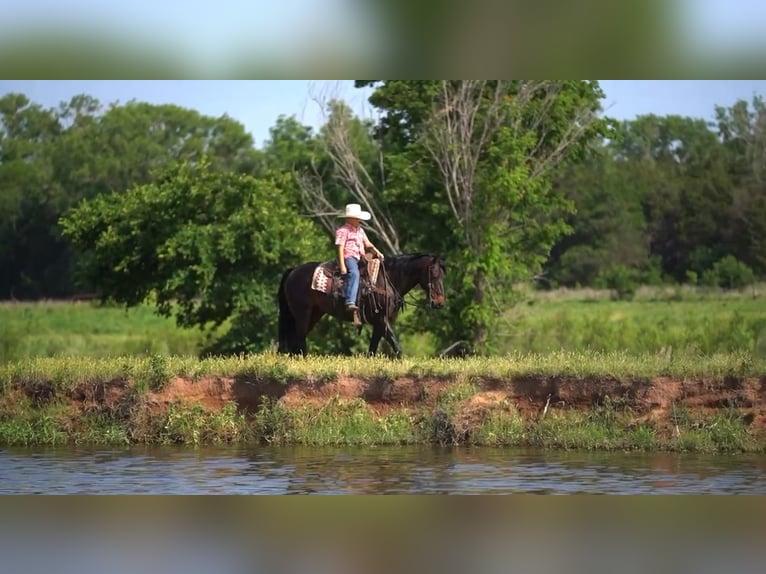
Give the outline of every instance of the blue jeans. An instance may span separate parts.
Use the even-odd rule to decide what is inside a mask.
[[[359,273],[358,260],[354,258],[344,258],[347,274],[345,277],[346,281],[346,304],[355,304],[359,286]]]

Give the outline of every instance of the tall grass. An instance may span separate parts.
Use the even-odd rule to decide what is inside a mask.
[[[706,354],[744,352],[766,357],[766,311],[761,292],[720,293],[688,289],[645,289],[634,301],[612,301],[606,292],[583,290],[524,293],[522,302],[507,311],[494,337],[501,353],[533,353],[601,351],[639,354],[676,353]],[[78,357],[101,358],[119,356],[147,357],[151,356],[196,355],[209,342],[203,332],[178,328],[173,320],[157,316],[151,307],[144,306],[128,309],[101,306],[90,303],[44,303],[0,304],[0,363],[36,357]],[[400,332],[405,354],[416,357],[433,356],[438,349],[430,334],[417,332],[412,322],[403,321],[401,325],[410,324],[412,330]],[[370,335],[367,326],[362,337]]]
[[[483,379],[498,379],[528,376],[547,376],[580,378],[649,379],[660,376],[717,379],[729,376],[739,377],[762,376],[766,371],[766,359],[744,352],[703,355],[696,353],[674,353],[640,354],[590,351],[576,352],[559,351],[540,354],[513,353],[498,357],[457,359],[437,358],[409,358],[394,360],[385,358],[318,356],[291,358],[271,353],[200,359],[190,356],[171,356],[92,358],[83,357],[33,358],[0,365],[0,390],[41,382],[63,391],[70,390],[80,385],[123,380],[136,382],[142,390],[157,390],[174,376],[196,380],[206,376],[241,378],[252,381],[274,381],[286,383],[290,381],[323,382],[346,376],[383,380],[430,377],[465,383]],[[463,392],[458,386],[454,392]]]
[[[703,299],[614,301],[601,299],[583,300],[562,299],[541,301],[530,299],[506,313],[500,330],[496,334],[501,351],[513,350],[542,353],[557,350],[629,351],[635,353],[651,353],[669,349],[688,350],[705,354],[722,352],[747,351],[766,356],[766,306],[762,300],[742,297],[738,298]]]
[[[92,357],[104,357],[117,355],[196,354],[205,342],[204,334],[196,330],[185,330],[176,326],[173,320],[156,315],[151,307],[143,306],[128,309],[85,302],[43,302],[39,303],[0,303],[0,362],[33,357],[71,356]]]
[[[551,412],[544,418],[525,418],[509,403],[477,416],[466,417],[459,401],[433,409],[397,409],[377,414],[361,398],[348,401],[332,399],[325,403],[288,406],[274,400],[265,400],[254,416],[246,416],[231,402],[218,411],[205,410],[201,405],[173,403],[167,410],[155,412],[142,407],[139,396],[129,409],[95,410],[74,409],[61,402],[53,401],[34,407],[28,398],[16,396],[12,404],[0,397],[0,445],[61,445],[176,444],[195,446],[215,444],[344,445],[440,444],[445,445],[530,446],[546,449],[676,451],[691,452],[766,452],[766,436],[751,431],[740,414],[733,410],[712,414],[687,414],[674,421],[677,432],[668,432],[667,424],[656,422],[637,423],[630,413],[612,404],[596,405],[589,410]]]

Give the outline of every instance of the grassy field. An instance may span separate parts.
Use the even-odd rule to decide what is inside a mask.
[[[706,354],[745,351],[757,356],[766,356],[766,292],[760,288],[738,293],[724,293],[690,289],[657,289],[643,288],[632,301],[611,301],[607,292],[580,290],[524,293],[521,302],[505,313],[496,334],[499,353],[548,353],[554,351],[626,351],[632,353],[688,352]],[[196,355],[207,342],[202,331],[178,329],[172,319],[159,318],[149,306],[133,308],[101,307],[91,303],[0,303],[0,363],[28,358],[61,356],[98,358],[115,356]],[[405,353],[411,356],[431,356],[437,349],[427,333],[405,332],[400,333]],[[366,329],[362,336],[370,336]]]
[[[179,355],[196,354],[204,343],[204,334],[195,330],[184,330],[177,327],[172,319],[167,319],[156,315],[152,307],[144,306],[128,309],[117,307],[100,306],[89,302],[42,302],[38,303],[0,303],[0,362],[34,357],[73,356],[97,358],[118,355],[149,355],[156,354]]]
[[[757,413],[727,398],[715,412],[685,407],[682,392],[669,420],[646,419],[630,405],[636,382],[643,387],[660,375],[685,381],[728,381],[720,398],[728,396],[735,382],[763,374],[766,363],[743,352],[708,355],[557,352],[542,354],[510,355],[488,359],[407,359],[315,357],[290,358],[269,353],[254,355],[200,360],[193,357],[36,358],[0,365],[0,445],[113,444],[306,444],[310,445],[463,444],[575,449],[672,450],[703,452],[766,452],[766,435],[748,422]],[[557,408],[522,412],[515,401],[502,400],[488,406],[474,402],[490,389],[498,389],[497,381],[533,380],[535,384],[546,385],[546,376],[558,380],[568,377],[595,400],[577,408]],[[285,402],[276,399],[285,391],[322,388],[349,377],[375,385],[393,385],[398,381],[432,380],[440,383],[439,390],[426,392],[412,404],[389,403],[379,412],[361,395],[344,399],[330,390],[321,402],[299,399]],[[199,399],[204,378],[239,381],[263,394],[256,410],[244,413],[232,399],[220,408],[204,408]],[[157,403],[158,397],[180,379],[188,381],[192,399]],[[605,380],[610,391],[598,391]],[[219,397],[222,391],[217,387],[210,396]]]
[[[694,351],[704,353],[729,352],[741,350],[762,354],[766,351],[766,298],[757,298],[744,294],[739,297],[697,296],[688,295],[676,298],[638,298],[632,301],[614,301],[604,298],[586,298],[582,293],[580,298],[562,296],[558,298],[531,297],[506,313],[498,337],[501,351],[546,352],[562,349],[575,351],[588,349],[604,351],[626,350],[636,353],[651,353],[669,349]]]
[[[431,443],[560,448],[668,450],[719,452],[766,451],[763,424],[750,425],[762,415],[759,399],[731,400],[726,383],[713,411],[674,402],[670,420],[643,420],[639,412],[626,407],[620,389],[636,383],[645,387],[661,376],[691,383],[753,380],[766,372],[766,292],[723,293],[692,290],[644,289],[631,301],[613,301],[605,291],[526,292],[520,303],[505,313],[497,334],[499,354],[491,358],[439,359],[427,333],[401,333],[406,356],[397,362],[384,358],[320,356],[289,358],[270,353],[201,359],[197,355],[207,342],[202,332],[177,328],[172,320],[157,317],[149,306],[128,310],[85,303],[0,304],[0,444],[117,444],[148,443],[213,444],[218,443],[339,444],[361,445]],[[616,382],[615,402],[601,398],[575,409],[553,409],[545,417],[517,410],[518,403],[504,400],[488,411],[471,410],[474,400],[496,387],[496,381],[528,380],[545,385],[547,381],[567,378],[597,389],[605,381]],[[349,400],[326,397],[323,404],[275,401],[274,384],[299,390],[350,378],[372,384],[395,386],[396,381],[437,380],[444,384],[436,401],[405,408],[391,404],[379,412],[361,395]],[[234,401],[211,411],[200,404],[175,402],[157,411],[156,399],[173,379],[195,383],[206,378],[242,381],[270,391],[253,411],[243,412]],[[120,399],[111,403],[103,398],[108,389],[119,389]]]
[[[527,376],[560,376],[578,378],[648,379],[660,376],[691,378],[751,377],[766,374],[766,358],[756,357],[746,351],[705,355],[689,352],[638,354],[626,352],[558,351],[547,353],[515,353],[489,358],[448,359],[434,358],[405,358],[397,361],[384,358],[320,356],[290,358],[272,353],[201,359],[191,356],[112,357],[108,358],[70,357],[29,358],[0,365],[0,389],[27,381],[46,381],[63,392],[79,385],[120,379],[145,381],[148,387],[161,387],[163,383],[176,376],[196,380],[207,376],[234,377],[285,382],[292,380],[327,381],[342,376],[372,377],[385,380],[415,377],[435,377],[458,381],[470,380],[474,378],[509,378]]]

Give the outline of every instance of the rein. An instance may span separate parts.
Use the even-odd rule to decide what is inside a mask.
[[[410,295],[410,299],[409,304],[417,308],[421,308],[428,309],[432,300],[433,302],[433,271],[438,264],[439,263],[432,263],[428,265],[428,279],[427,286],[428,300],[424,302],[419,300],[416,295]]]
[[[373,315],[379,314],[382,309],[387,315],[396,309],[402,310],[406,307],[404,299],[390,280],[388,273],[383,262],[381,262],[379,270],[380,279],[382,279],[383,293],[379,292],[376,285],[372,285],[372,291],[366,298],[369,307],[363,303],[360,307],[360,317],[363,322],[369,322],[367,310],[371,311]],[[379,305],[379,297],[383,298],[382,305]]]

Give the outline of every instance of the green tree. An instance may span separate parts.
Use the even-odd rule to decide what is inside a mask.
[[[728,158],[729,174],[734,188],[731,213],[730,238],[733,255],[748,265],[760,276],[766,275],[766,103],[761,96],[755,96],[750,104],[742,99],[729,108],[716,107],[717,129]]]
[[[607,132],[607,122],[598,116],[602,93],[596,81],[396,81],[357,81],[357,86],[376,85],[370,101],[384,112],[377,134],[394,162],[405,174],[401,179],[421,185],[407,190],[409,214],[400,212],[397,220],[406,228],[414,217],[425,219],[429,229],[413,224],[421,230],[420,243],[442,247],[450,262],[450,303],[438,331],[442,343],[466,339],[477,352],[489,351],[501,311],[508,305],[514,281],[527,279],[539,271],[555,241],[568,230],[561,217],[571,206],[551,185],[552,169],[585,156],[591,141]]]
[[[649,240],[641,200],[646,191],[646,184],[640,179],[636,179],[632,163],[614,160],[608,148],[604,145],[585,162],[570,166],[556,175],[555,185],[574,205],[575,211],[566,217],[566,221],[574,231],[557,241],[545,266],[546,274],[539,282],[544,287],[561,285],[572,287],[579,285],[593,285],[599,274],[616,265],[625,266],[637,272],[646,272],[649,264]]]
[[[176,106],[129,102],[124,105],[103,106],[97,99],[79,94],[55,109],[45,110],[20,94],[9,94],[0,99],[0,264],[4,271],[0,280],[0,297],[15,296],[29,298],[67,296],[75,290],[73,256],[57,222],[63,213],[83,199],[151,182],[159,171],[176,161],[197,161],[206,153],[215,169],[252,172],[258,167],[252,139],[241,124],[227,117],[213,118]],[[79,288],[91,289],[82,283]]]
[[[215,171],[208,159],[201,158],[197,163],[182,162],[169,168],[153,183],[136,186],[123,193],[103,194],[81,203],[61,220],[66,236],[86,255],[86,277],[98,287],[102,297],[129,305],[136,305],[148,300],[153,301],[161,315],[174,316],[180,326],[206,328],[230,322],[229,336],[214,347],[217,352],[250,351],[265,349],[275,335],[276,310],[274,293],[282,272],[291,265],[305,260],[311,251],[311,223],[297,215],[282,187],[282,179],[257,179],[249,175]]]
[[[651,254],[659,258],[663,273],[680,281],[684,281],[689,270],[701,274],[730,248],[728,225],[732,201],[731,181],[727,173],[727,160],[720,143],[705,121],[681,116],[662,117],[647,115],[620,124],[616,136],[610,144],[610,149],[616,161],[624,167],[628,185],[633,187],[643,209]]]
[[[45,284],[49,285],[51,293],[60,293],[64,288],[61,278],[66,266],[62,264],[62,256],[65,246],[54,229],[60,203],[60,188],[54,178],[50,149],[62,131],[55,110],[47,110],[32,102],[24,95],[11,93],[0,98],[0,269],[0,297],[38,297],[46,293]]]

